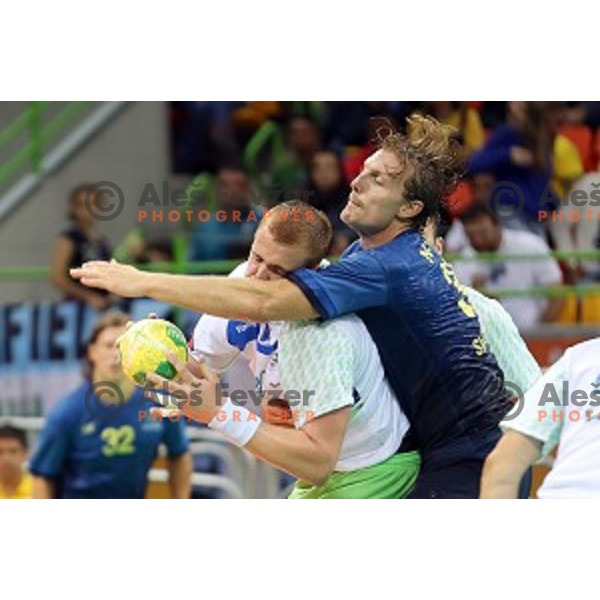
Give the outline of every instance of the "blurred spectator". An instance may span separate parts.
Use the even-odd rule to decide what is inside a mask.
[[[464,213],[461,218],[469,245],[460,253],[465,257],[475,257],[482,252],[498,253],[502,255],[517,255],[538,254],[547,258],[530,260],[512,259],[488,261],[478,260],[457,261],[455,267],[459,280],[466,285],[485,290],[491,295],[496,291],[511,289],[527,289],[543,286],[553,286],[562,284],[562,273],[556,260],[549,255],[550,249],[540,237],[526,231],[520,231],[503,228],[497,216],[483,206],[477,204]],[[540,323],[556,321],[564,305],[563,299],[555,297],[502,297],[498,298],[520,329],[528,329]]]
[[[585,228],[597,230],[597,219],[593,224],[580,222],[574,223],[569,219],[569,215],[574,209],[585,222],[585,211],[590,208],[596,213],[588,200],[583,207],[572,204],[571,195],[577,182],[584,175],[584,167],[581,155],[576,145],[571,140],[557,132],[565,120],[566,108],[563,103],[552,103],[551,118],[551,126],[554,134],[553,161],[553,187],[560,201],[555,215],[550,216],[547,220],[555,247],[558,251],[589,250],[594,249],[595,235],[590,241],[589,236],[590,230],[579,238],[580,243],[590,243],[588,247],[579,246],[576,241],[576,229]],[[570,279],[577,279],[577,261],[569,260],[564,263],[569,270]]]
[[[598,240],[600,217],[600,169],[598,171],[586,174],[572,186],[572,198],[578,198],[577,204],[571,201],[560,208],[555,215],[549,217],[550,227],[558,250],[588,252],[596,250]],[[571,269],[570,275],[576,280],[580,278],[596,279],[599,270],[597,260],[577,260],[573,259],[568,262]]]
[[[274,119],[280,116],[282,109],[281,103],[276,101],[256,101],[254,102],[248,102],[233,111],[231,118],[232,123],[239,146],[242,147],[249,141],[254,133],[268,120]]]
[[[512,229],[527,230],[545,238],[545,224],[539,220],[539,211],[552,211],[557,205],[557,196],[551,185],[553,169],[553,148],[555,131],[551,116],[551,103],[541,102],[521,102],[514,101],[508,103],[508,122],[494,131],[482,149],[473,154],[470,162],[469,173],[474,176],[493,176],[495,182],[508,184],[509,193],[500,194],[500,187],[494,202],[501,206],[508,205],[513,207],[504,220],[504,225]],[[518,202],[522,202],[522,210],[514,210]]]
[[[184,422],[156,419],[150,416],[151,401],[144,398],[143,390],[126,379],[121,369],[116,341],[125,331],[128,316],[122,313],[109,313],[97,322],[87,346],[84,362],[86,381],[77,389],[65,397],[49,415],[31,463],[31,472],[34,476],[34,497],[39,498],[144,498],[148,474],[162,442],[166,445],[168,453],[169,484],[173,498],[189,498],[191,489],[191,459]]]
[[[149,241],[144,231],[140,228],[133,228],[127,235],[121,244],[115,250],[114,257],[119,263],[138,264],[166,262],[171,262],[173,254],[170,242],[166,240]]]
[[[27,440],[24,430],[6,425],[0,427],[0,499],[25,499],[33,497],[33,481],[31,476],[23,470],[27,455]]]
[[[426,112],[441,122],[454,127],[458,132],[460,140],[464,147],[467,155],[471,154],[482,146],[485,140],[485,132],[478,112],[474,109],[468,106],[466,102],[438,101],[430,101],[424,103],[424,108]]]
[[[242,169],[235,167],[224,167],[219,170],[216,180],[216,194],[217,204],[215,212],[204,222],[200,222],[194,231],[190,251],[190,259],[194,261],[213,260],[242,259],[247,257],[255,232],[261,217],[261,212],[253,203],[252,191],[249,179]]]
[[[101,200],[95,192],[94,186],[85,184],[77,187],[72,191],[69,201],[68,217],[70,222],[69,227],[61,233],[56,243],[51,268],[51,281],[64,295],[65,300],[74,299],[85,302],[98,311],[106,309],[115,298],[103,290],[93,290],[82,285],[70,277],[69,268],[80,266],[86,261],[99,260],[109,260],[111,256],[111,249],[106,238],[96,233],[97,221],[94,217],[95,208]]]
[[[348,201],[350,187],[346,180],[342,163],[339,157],[333,151],[318,151],[313,158],[310,173],[310,204],[324,212],[331,222],[333,229],[333,236],[330,254],[338,257],[349,245],[356,238],[356,234],[343,223],[340,218],[340,213]]]
[[[577,179],[583,175],[584,169],[581,155],[575,143],[560,133],[561,126],[565,123],[567,110],[565,102],[546,102],[545,107],[545,125],[552,140],[552,183],[557,196],[560,200],[564,199]]]
[[[578,124],[584,124],[590,127],[595,128],[600,127],[600,101],[584,101],[582,102],[568,102],[569,106],[566,117],[567,123]]]
[[[505,123],[507,111],[507,101],[483,101],[478,103],[470,102],[469,104],[474,105],[478,105],[481,119],[483,125],[486,130],[492,130]]]
[[[283,155],[276,163],[273,181],[276,188],[282,192],[307,188],[310,166],[314,156],[321,148],[321,133],[316,123],[308,117],[294,117],[289,122],[286,131],[286,148]]]

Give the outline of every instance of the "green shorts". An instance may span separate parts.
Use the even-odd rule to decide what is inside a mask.
[[[417,452],[398,453],[381,463],[355,471],[341,472],[334,472],[323,485],[315,486],[303,481],[297,481],[289,497],[291,499],[384,499],[405,498],[413,490],[420,468],[420,457]]]

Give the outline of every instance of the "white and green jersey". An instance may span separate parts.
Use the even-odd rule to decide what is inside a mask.
[[[557,457],[553,468],[538,491],[538,498],[600,498],[600,337],[572,347],[545,373],[525,395],[523,406],[516,405],[502,425],[505,430],[513,430],[539,441],[542,445],[542,456],[546,456],[558,445]]]
[[[507,387],[511,391],[515,391],[511,384],[516,384],[524,394],[538,380],[542,373],[538,364],[526,345],[510,315],[500,303],[467,286],[462,287],[475,309],[479,320],[482,333],[503,372]]]
[[[295,426],[300,430],[308,421],[345,407],[352,407],[352,413],[335,471],[352,471],[381,463],[396,453],[409,427],[409,423],[391,389],[385,376],[377,348],[363,322],[354,315],[348,315],[326,322],[309,322],[283,323],[279,338],[279,361],[281,381],[285,391],[295,390],[301,399],[289,403],[294,415]]]

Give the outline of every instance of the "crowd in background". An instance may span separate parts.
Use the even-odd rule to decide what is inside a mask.
[[[202,181],[203,194],[191,202],[190,208],[209,208],[211,214],[222,213],[226,218],[190,223],[185,229],[189,261],[241,260],[246,257],[262,211],[285,199],[299,198],[326,212],[335,230],[330,255],[339,257],[357,236],[338,218],[365,158],[373,152],[372,117],[385,117],[402,131],[407,117],[416,112],[426,113],[453,127],[465,154],[465,178],[450,198],[443,218],[447,249],[462,281],[500,298],[522,330],[544,323],[600,322],[597,297],[530,295],[530,290],[599,280],[598,260],[570,255],[558,261],[551,251],[591,251],[597,248],[600,211],[598,160],[600,155],[600,102],[315,102],[175,102],[170,105],[173,172]],[[68,277],[68,268],[87,260],[115,257],[122,262],[139,263],[172,260],[171,240],[148,240],[141,229],[133,230],[116,249],[109,248],[107,242],[96,233],[96,223],[84,208],[85,185],[73,190],[68,207],[69,224],[59,238],[54,255],[52,280],[67,298],[77,298],[100,310],[115,304],[115,298],[80,286]],[[536,255],[532,260],[511,259],[509,255]],[[489,253],[498,253],[502,259],[490,260]]]
[[[595,296],[579,301],[574,297],[523,297],[533,288],[597,281],[599,274],[597,260],[582,260],[571,255],[559,261],[549,254],[553,251],[594,251],[598,246],[599,203],[593,196],[600,179],[598,161],[600,154],[600,102],[437,102],[175,102],[171,106],[173,167],[176,172],[192,174],[203,172],[215,178],[215,207],[226,212],[267,207],[284,198],[299,197],[324,210],[333,223],[335,234],[330,254],[337,257],[356,237],[338,218],[346,202],[353,178],[358,174],[366,157],[374,150],[369,126],[373,117],[386,117],[401,131],[408,116],[416,112],[428,114],[453,127],[465,153],[465,179],[448,200],[444,221],[449,228],[446,250],[456,258],[456,265],[463,282],[498,295],[520,327],[526,329],[542,323],[598,322],[600,317]],[[191,237],[189,257],[193,260],[244,258],[256,225],[212,222],[197,225]],[[536,255],[534,260],[479,260],[481,253]],[[503,297],[516,291],[521,297]]]

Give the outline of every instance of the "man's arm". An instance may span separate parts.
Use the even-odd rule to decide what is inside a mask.
[[[244,447],[259,458],[305,481],[317,485],[325,481],[335,467],[350,418],[353,399],[351,382],[344,386],[344,382],[348,379],[352,352],[352,348],[338,348],[338,355],[329,359],[338,363],[337,378],[329,374],[307,373],[300,364],[297,374],[304,382],[304,386],[295,384],[289,389],[300,390],[309,385],[314,388],[313,393],[305,395],[306,400],[299,404],[297,410],[292,410],[292,417],[299,429],[294,429],[262,422],[254,434]],[[187,401],[181,403],[180,409],[189,419],[209,423],[222,409],[222,399],[218,387],[219,379],[206,370],[206,379],[200,379],[196,368],[191,369],[175,357],[168,356],[178,371],[177,381],[167,380],[153,373],[147,373],[148,380],[166,391]],[[245,409],[233,407],[232,422],[240,422],[240,427],[250,418]],[[330,385],[326,389],[320,378]]]
[[[542,443],[528,436],[515,431],[508,431],[501,439],[495,449],[488,457],[485,462],[482,476],[480,497],[484,499],[499,498],[518,498],[519,485],[522,477],[530,466],[541,456]]]
[[[244,447],[257,457],[294,476],[313,485],[320,485],[326,481],[333,471],[337,462],[351,413],[351,409],[347,407],[322,416],[309,422],[300,431],[263,422],[256,433]]]
[[[33,476],[33,499],[53,499],[55,496],[55,486],[54,482],[50,479],[45,478],[40,476]]]
[[[305,320],[317,318],[318,314],[301,290],[293,283],[284,279],[273,281],[264,281],[247,278],[230,278],[222,276],[186,276],[143,272],[131,266],[111,262],[93,261],[80,268],[71,270],[71,275],[85,285],[96,288],[105,289],[123,297],[148,297],[197,312],[209,314],[229,319],[235,319],[254,322],[262,322],[280,320]]]
[[[173,499],[189,499],[191,495],[191,477],[193,470],[191,453],[187,452],[176,457],[168,459],[169,484],[171,497]]]

